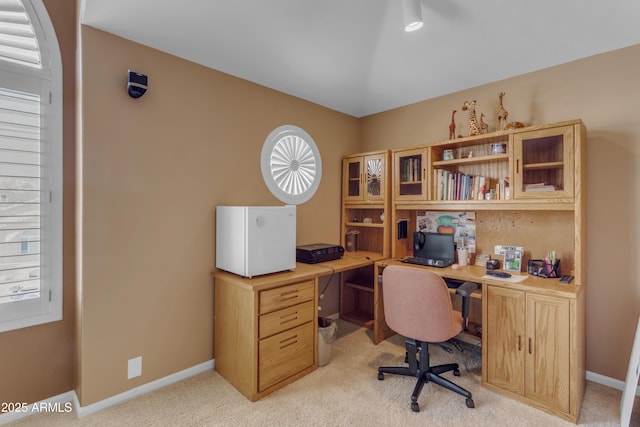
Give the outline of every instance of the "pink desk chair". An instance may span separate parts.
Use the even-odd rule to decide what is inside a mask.
[[[384,380],[384,373],[417,377],[417,382],[411,397],[411,409],[416,412],[420,411],[417,400],[424,385],[430,381],[466,397],[466,407],[474,408],[474,402],[470,392],[439,375],[452,370],[455,377],[460,375],[458,363],[430,366],[429,359],[428,343],[439,343],[447,341],[460,333],[466,323],[462,313],[453,310],[450,295],[446,284],[440,276],[426,269],[407,266],[387,266],[383,272],[383,299],[386,322],[391,329],[405,338],[408,366],[396,367],[378,367],[378,380]],[[477,284],[467,283],[474,288]],[[465,287],[466,283],[460,287]]]

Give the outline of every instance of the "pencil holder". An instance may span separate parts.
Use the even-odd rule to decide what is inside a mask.
[[[527,264],[527,269],[529,274],[540,277],[545,278],[556,278],[561,277],[560,270],[560,259],[557,259],[555,263],[552,264],[544,260],[529,260]]]

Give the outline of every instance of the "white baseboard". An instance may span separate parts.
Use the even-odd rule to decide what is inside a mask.
[[[105,409],[154,391],[203,372],[211,370],[215,367],[215,360],[211,360],[184,370],[145,384],[96,403],[82,407],[79,402],[77,395],[73,392],[73,400],[78,418],[82,418]]]
[[[214,369],[215,365],[215,360],[208,361],[140,386],[93,404],[82,407],[74,390],[34,403],[15,412],[0,414],[0,425],[6,424],[39,412],[52,411],[59,411],[70,412],[75,409],[77,418],[82,418],[108,408],[170,385],[177,382],[210,370]]]
[[[590,371],[586,371],[586,379],[591,381],[597,383],[616,389],[623,391],[625,387],[625,381],[618,380],[599,374]],[[640,396],[640,387],[636,391],[636,396]]]

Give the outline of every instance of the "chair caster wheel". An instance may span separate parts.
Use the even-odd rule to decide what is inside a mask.
[[[460,377],[458,376],[460,376],[460,372],[459,369],[455,369],[453,372],[454,376]]]
[[[466,406],[469,408],[473,408],[475,407],[474,402],[472,398],[467,398],[466,401]]]
[[[381,372],[379,372],[378,375],[378,380],[384,380],[384,374]]]
[[[419,406],[417,402],[412,402],[411,404],[411,408],[413,412],[419,412]]]

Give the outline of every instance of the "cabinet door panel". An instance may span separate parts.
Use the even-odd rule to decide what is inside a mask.
[[[527,337],[528,337],[526,358],[527,374],[525,395],[560,411],[569,412],[570,352],[570,307],[569,300],[534,294],[527,294]]]
[[[362,157],[354,158],[344,159],[343,164],[343,199],[348,200],[355,201],[363,199],[362,189],[363,173],[363,161]]]
[[[483,326],[486,339],[487,353],[485,364],[487,382],[515,393],[524,394],[524,384],[525,310],[526,306],[524,292],[490,286],[487,286],[487,290],[485,306],[487,321]]]
[[[514,135],[515,168],[514,195],[516,199],[534,198],[539,199],[570,198],[574,197],[574,129],[573,125],[559,127],[519,133]]]
[[[426,169],[428,160],[428,151],[425,149],[412,149],[408,150],[404,150],[394,153],[394,200],[427,200],[427,186],[428,178]]]

